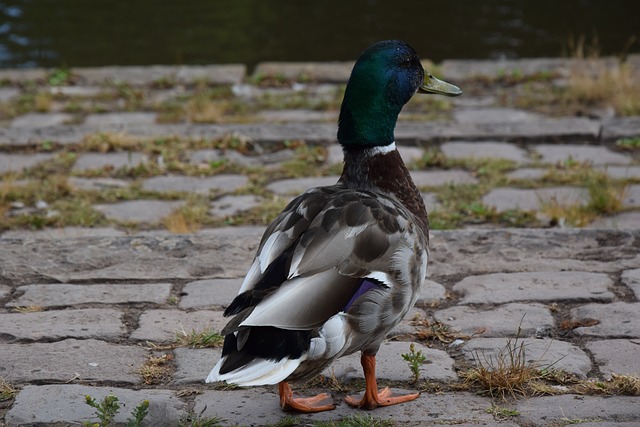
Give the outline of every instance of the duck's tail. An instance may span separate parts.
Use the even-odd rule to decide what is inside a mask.
[[[259,358],[253,360],[247,364],[232,371],[221,374],[220,369],[224,365],[226,357],[222,357],[209,374],[206,379],[207,383],[222,381],[240,386],[252,386],[276,384],[284,380],[296,370],[302,361],[306,359],[306,354],[297,359],[284,358],[278,361],[270,360]]]

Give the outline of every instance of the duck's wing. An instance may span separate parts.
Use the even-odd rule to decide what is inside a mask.
[[[370,278],[383,285],[398,240],[409,222],[407,213],[392,199],[375,194],[334,186],[310,190],[292,201],[266,231],[238,296],[226,310],[225,315],[238,315],[223,331],[229,333],[242,326],[270,326],[292,330],[310,329],[321,325],[331,316],[344,309],[359,287],[363,278]]]

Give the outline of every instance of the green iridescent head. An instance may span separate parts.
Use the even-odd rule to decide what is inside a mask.
[[[394,131],[398,115],[403,107],[416,92],[456,96],[462,93],[458,87],[440,80],[425,72],[414,49],[404,42],[396,40],[389,40],[373,44],[362,53],[355,64],[348,82],[339,117],[338,140],[343,146],[382,146],[394,143]]]

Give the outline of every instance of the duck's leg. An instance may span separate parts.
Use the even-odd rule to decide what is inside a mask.
[[[362,408],[370,410],[374,409],[380,406],[389,406],[414,400],[418,398],[421,393],[410,394],[406,395],[394,396],[392,391],[388,388],[378,391],[375,371],[376,363],[375,355],[367,354],[363,352],[361,358],[361,362],[364,372],[366,382],[364,395],[360,401],[351,395],[345,398],[346,403],[353,407]]]
[[[330,395],[324,393],[311,397],[300,397],[294,398],[293,393],[289,385],[286,381],[281,381],[279,385],[280,404],[283,411],[291,412],[310,413],[320,412],[335,409],[336,406],[334,405]]]

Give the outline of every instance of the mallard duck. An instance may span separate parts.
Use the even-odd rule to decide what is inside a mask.
[[[288,382],[307,380],[318,374],[337,358],[360,351],[366,384],[363,398],[346,397],[345,402],[351,406],[369,409],[406,402],[417,398],[419,394],[396,396],[388,388],[378,391],[375,374],[376,354],[387,333],[398,324],[414,304],[426,277],[429,223],[423,200],[395,147],[394,130],[400,110],[416,92],[455,96],[461,93],[460,89],[425,72],[414,49],[402,41],[393,40],[379,42],[367,48],[356,61],[347,85],[339,117],[338,138],[344,153],[344,169],[336,185],[310,189],[293,199],[266,230],[238,295],[225,310],[224,316],[233,316],[221,333],[225,336],[221,358],[207,377],[206,382],[224,381],[241,386],[279,384],[280,405],[284,411],[317,412],[336,408],[330,396],[324,393],[313,397],[294,397]]]

